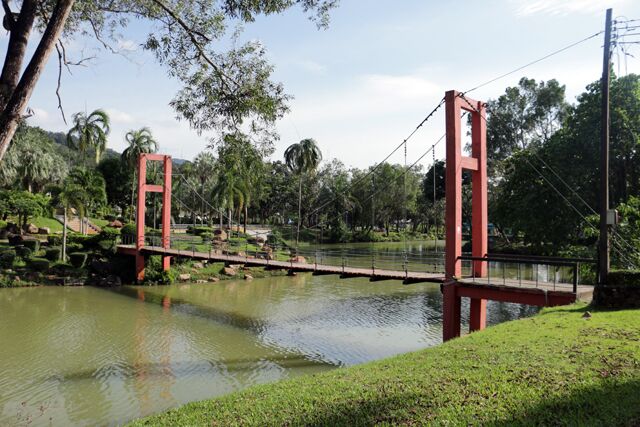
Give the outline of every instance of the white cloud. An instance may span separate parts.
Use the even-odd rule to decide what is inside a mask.
[[[41,123],[46,123],[50,121],[50,115],[46,110],[36,107],[30,109],[33,113],[33,117],[35,121],[36,120]]]
[[[298,61],[294,61],[294,65],[304,70],[313,74],[324,74],[327,70],[326,66],[314,61],[310,60],[302,60]]]
[[[130,124],[136,122],[135,118],[130,114],[120,110],[113,108],[108,108],[104,111],[106,111],[110,118],[112,123],[125,124]]]
[[[512,0],[511,2],[516,8],[516,14],[520,16],[525,16],[538,14],[559,15],[567,15],[577,13],[585,14],[602,13],[605,8],[623,4],[629,2],[629,0],[608,0],[605,5],[603,0]]]

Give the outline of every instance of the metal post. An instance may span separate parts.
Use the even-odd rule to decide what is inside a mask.
[[[579,269],[579,263],[575,263],[574,265],[573,272],[573,293],[576,294],[577,294],[578,275]]]
[[[604,45],[603,72],[601,81],[602,89],[601,124],[601,140],[600,191],[600,227],[599,250],[599,284],[606,284],[610,266],[610,255],[609,232],[607,222],[607,212],[609,208],[609,120],[609,99],[611,43],[612,13],[612,8],[606,10],[605,36]]]

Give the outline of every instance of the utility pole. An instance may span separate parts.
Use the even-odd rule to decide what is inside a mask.
[[[608,217],[609,205],[609,123],[610,119],[609,104],[610,71],[611,45],[612,15],[612,8],[606,10],[605,38],[604,45],[603,70],[601,85],[602,83],[601,130],[601,155],[600,178],[600,227],[599,250],[599,284],[605,284],[607,280],[610,267],[610,250]]]

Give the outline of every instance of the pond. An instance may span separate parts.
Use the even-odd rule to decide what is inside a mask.
[[[0,425],[115,425],[192,401],[215,397],[253,385],[365,362],[436,345],[441,342],[441,296],[438,284],[403,285],[394,281],[372,283],[365,279],[340,280],[335,276],[315,276],[306,274],[293,277],[277,277],[247,281],[225,281],[214,284],[187,284],[162,287],[124,287],[115,291],[91,287],[77,288],[55,287],[0,289]],[[533,314],[536,308],[502,303],[488,303],[488,323],[492,324]]]

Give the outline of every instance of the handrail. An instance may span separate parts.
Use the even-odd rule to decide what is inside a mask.
[[[568,257],[555,257],[545,256],[531,255],[509,254],[494,253],[490,253],[486,256],[493,258],[494,257],[524,259],[538,260],[545,261],[543,260],[556,261],[578,262],[583,263],[591,263],[596,264],[598,260],[590,258]]]

